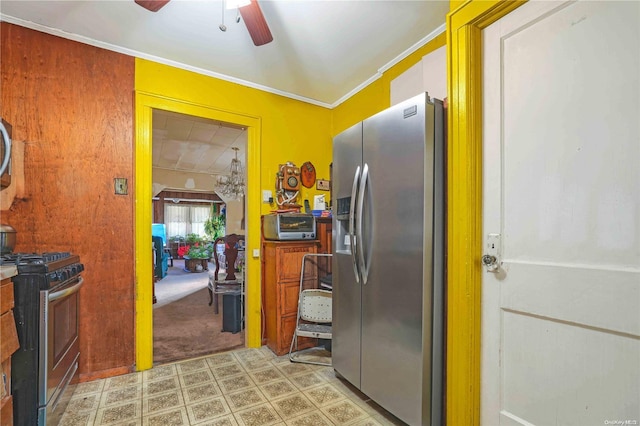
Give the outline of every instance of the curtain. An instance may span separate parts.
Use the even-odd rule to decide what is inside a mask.
[[[167,237],[170,238],[174,236],[186,236],[187,234],[194,233],[202,237],[205,235],[204,228],[204,223],[210,216],[210,206],[200,206],[180,204],[165,204],[165,222],[167,230]]]
[[[190,214],[191,232],[199,235],[203,237],[205,236],[204,225],[205,221],[210,217],[210,207],[206,206],[190,206]]]

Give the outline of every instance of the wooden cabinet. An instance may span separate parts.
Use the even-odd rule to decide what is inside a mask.
[[[11,355],[19,348],[19,344],[16,327],[13,314],[14,301],[13,284],[10,278],[5,278],[0,281],[0,385],[0,425],[13,425],[13,402],[11,394]]]
[[[319,244],[319,249],[318,253],[332,253],[332,218],[328,217],[316,217],[316,233],[318,238]]]
[[[318,253],[328,254],[332,254],[332,218],[318,217],[316,219],[316,234],[319,242]],[[331,258],[322,258],[318,260],[318,270],[319,278],[322,278],[331,273]]]
[[[308,253],[318,253],[318,241],[264,241],[262,248],[263,278],[263,295],[266,331],[266,344],[276,355],[282,355],[288,353],[296,323],[302,257]],[[299,338],[299,349],[316,346],[317,339]],[[317,268],[305,267],[305,280],[317,280]]]

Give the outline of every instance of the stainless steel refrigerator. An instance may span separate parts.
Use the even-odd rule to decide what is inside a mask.
[[[443,423],[444,283],[444,114],[442,102],[428,97],[425,93],[387,109],[340,133],[333,140],[332,206],[333,210],[333,321],[332,360],[337,373],[398,418],[411,425],[439,425]]]

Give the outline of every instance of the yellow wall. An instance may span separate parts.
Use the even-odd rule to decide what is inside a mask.
[[[454,11],[457,8],[462,5],[467,1],[465,0],[450,0],[450,11]]]
[[[260,248],[260,215],[268,212],[276,207],[260,202],[261,189],[275,190],[275,174],[279,164],[290,160],[299,166],[306,161],[311,161],[315,166],[319,177],[327,177],[331,159],[330,142],[331,110],[214,78],[136,58],[135,88],[136,108],[135,189],[136,207],[136,368],[140,370],[152,368],[153,326],[151,306],[152,293],[151,258],[150,252],[151,196],[151,150],[152,109],[162,109],[239,124],[248,127],[247,154],[247,251],[247,323],[246,345],[256,347],[261,344],[260,261],[253,253]],[[304,188],[299,200],[312,199],[317,190]]]
[[[329,165],[331,161],[331,111],[325,108],[229,82],[145,60],[140,59],[136,60],[136,91],[152,94],[193,103],[242,115],[249,115],[261,118],[262,123],[261,146],[261,189],[275,190],[275,175],[279,164],[291,161],[299,167],[306,161],[311,161],[315,167],[317,177],[329,179]],[[313,206],[313,195],[327,193],[303,187],[298,202],[308,198]],[[277,205],[261,204],[261,212],[247,212],[251,215],[269,213]]]
[[[332,110],[332,135],[336,135],[344,130],[361,121],[389,107],[390,105],[390,89],[391,81],[420,61],[422,57],[446,44],[446,34],[443,33],[438,36],[398,63],[388,70],[378,79]]]
[[[445,45],[446,37],[444,32],[388,70],[378,79],[332,110],[229,82],[141,59],[136,60],[136,91],[177,99],[231,112],[256,116],[262,118],[261,175],[261,188],[274,191],[275,175],[279,165],[289,160],[299,166],[306,161],[311,161],[315,166],[317,179],[329,179],[329,165],[332,160],[331,142],[332,137],[354,124],[390,106],[390,85],[392,80],[417,63],[427,54]],[[302,187],[300,202],[306,198],[313,204],[313,195],[328,193]],[[262,203],[260,214],[266,214],[277,206]]]
[[[446,37],[441,34],[387,71],[377,80],[332,110],[207,76],[142,59],[136,59],[135,79],[136,103],[136,278],[136,364],[140,371],[152,366],[152,314],[149,309],[151,297],[150,272],[144,265],[150,263],[149,245],[150,233],[146,230],[151,221],[150,206],[141,201],[151,198],[151,108],[157,108],[207,117],[249,126],[247,161],[249,191],[247,204],[248,248],[252,250],[259,247],[259,216],[277,208],[276,204],[256,203],[262,190],[275,191],[275,177],[279,164],[290,161],[299,166],[309,160],[315,165],[317,179],[330,179],[329,166],[332,160],[332,137],[352,125],[390,106],[390,84],[393,79],[421,60],[423,56],[445,45]],[[248,255],[247,334],[247,344],[254,347],[260,344],[260,319],[259,260]],[[303,187],[298,202],[302,204],[306,198],[313,205],[313,195],[329,193]],[[261,184],[259,189],[254,186],[257,181]]]

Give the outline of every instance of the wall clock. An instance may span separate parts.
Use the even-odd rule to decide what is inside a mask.
[[[304,187],[311,188],[315,183],[316,179],[316,175],[315,168],[311,162],[305,162],[301,167],[301,182]]]

